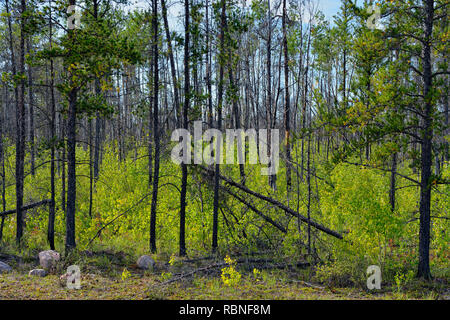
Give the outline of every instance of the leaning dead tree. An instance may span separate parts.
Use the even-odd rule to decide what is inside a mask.
[[[222,175],[219,175],[219,178],[229,185],[237,188],[247,194],[251,195],[264,201],[268,202],[289,214],[295,217],[313,227],[327,234],[339,239],[343,239],[343,236],[339,233],[324,226],[300,214],[277,200],[274,199],[256,192],[234,181],[233,180]],[[200,168],[211,177],[214,175],[214,171],[210,169],[200,165],[197,166]]]
[[[51,199],[47,199],[45,200],[44,200],[21,207],[21,211],[26,211],[30,209],[44,205],[51,203]],[[17,212],[17,209],[12,209],[2,212],[0,212],[0,217],[1,217],[13,214]]]

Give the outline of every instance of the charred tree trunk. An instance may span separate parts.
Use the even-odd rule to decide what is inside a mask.
[[[47,237],[51,250],[55,250],[54,239],[54,235],[55,209],[55,154],[56,132],[56,107],[54,87],[54,80],[55,76],[54,69],[53,59],[50,59],[50,102],[51,116],[50,131],[52,143],[51,146],[51,154],[50,173],[51,195],[51,200],[49,208],[48,226]],[[49,31],[49,37],[50,47],[52,47],[52,25],[51,10],[50,8]]]
[[[219,71],[218,94],[217,121],[217,129],[221,131],[222,121],[222,113],[223,91],[224,66],[225,40],[225,33],[227,21],[226,20],[226,0],[221,0],[221,12],[220,35]],[[220,167],[219,161],[220,157],[221,150],[218,148],[216,148],[215,160],[214,183],[213,217],[212,244],[212,250],[214,254],[217,250],[218,246],[218,222],[219,200]],[[221,147],[219,140],[215,142]]]
[[[176,112],[177,122],[177,126],[179,127],[181,123],[181,115],[180,102],[178,86],[178,82],[176,72],[176,68],[171,39],[170,31],[167,16],[167,10],[165,0],[161,0],[162,9],[162,13],[168,49],[169,60],[171,69],[171,73],[174,91],[174,96]]]
[[[290,107],[289,84],[289,64],[288,53],[287,30],[287,12],[286,1],[288,0],[283,0],[283,14],[282,18],[283,38],[284,62],[284,69],[285,91],[285,105],[284,112],[285,132],[286,154],[286,177],[287,189],[288,197],[291,187],[291,158],[290,135]]]
[[[433,130],[433,121],[432,119],[434,110],[430,93],[432,92],[432,75],[431,52],[431,40],[433,28],[434,12],[434,0],[423,0],[425,13],[424,30],[424,37],[425,41],[422,44],[422,61],[423,73],[422,78],[424,87],[423,90],[423,95],[425,98],[423,114],[423,129],[421,147],[421,170],[420,193],[420,205],[419,209],[420,215],[419,248],[419,262],[418,266],[417,277],[429,280],[431,279],[429,260],[430,234],[431,186],[432,150]]]
[[[76,189],[76,129],[77,107],[77,100],[78,90],[73,82],[70,82],[71,88],[68,94],[68,111],[67,134],[67,155],[68,171],[67,194],[66,230],[66,245],[65,243],[66,252],[70,251],[76,247],[75,238]],[[68,30],[69,41],[74,42],[74,30]],[[70,5],[75,5],[76,0],[70,0]]]
[[[272,45],[272,24],[271,9],[270,0],[267,0],[268,7],[267,12],[268,33],[267,48],[267,105],[266,109],[267,117],[267,147],[269,159],[269,167],[273,166],[271,159],[272,156],[271,151],[271,138],[270,129],[272,129],[273,122],[272,107],[272,84],[271,86],[272,79],[272,75],[271,71],[272,65],[271,61]],[[276,175],[269,174],[268,179],[269,185],[274,191],[276,188]]]
[[[183,115],[182,128],[188,130],[188,114],[190,99],[190,87],[189,56],[190,34],[190,21],[189,0],[185,0],[185,31],[184,54],[184,94]],[[186,256],[185,233],[186,198],[187,188],[187,165],[184,161],[181,163],[182,177],[181,184],[180,207],[179,253],[180,256]]]
[[[33,70],[30,64],[27,69],[28,69],[28,84],[29,106],[29,131],[30,153],[30,171],[32,176],[36,175],[35,174],[35,135],[34,130],[35,132],[34,119],[34,103],[33,80]],[[27,43],[28,54],[31,54],[32,48],[32,42],[28,36]]]
[[[156,213],[158,192],[159,174],[159,164],[160,142],[158,122],[158,95],[159,79],[158,56],[158,17],[157,0],[153,0],[153,16],[152,20],[153,32],[153,50],[154,76],[153,82],[154,86],[153,91],[153,117],[154,123],[153,127],[155,151],[153,184],[151,209],[150,226],[150,249],[152,253],[156,253],[157,249],[156,244]]]
[[[394,153],[392,156],[391,178],[390,181],[390,191],[389,196],[390,200],[391,210],[393,212],[395,211],[395,207],[396,185],[396,180],[397,160],[397,153]]]
[[[6,196],[5,175],[5,164],[4,166],[5,158],[5,153],[3,141],[4,112],[3,101],[0,101],[0,158],[0,166],[1,188],[0,192],[2,200],[1,204],[2,211],[6,211]],[[0,227],[0,242],[2,241],[3,235],[4,224],[5,216],[2,216]],[[8,94],[5,86],[4,94],[5,106],[9,105],[8,104]]]
[[[25,118],[26,117],[25,110],[25,78],[21,77],[19,85],[18,84],[19,90],[16,113],[17,125],[16,150],[16,201],[17,227],[16,240],[19,245],[21,244],[21,239],[23,235],[23,212],[22,208],[23,204],[24,174],[25,144],[26,135]],[[25,70],[25,24],[26,20],[25,16],[26,6],[25,0],[21,0],[20,5],[20,12],[21,16],[20,21],[20,41],[19,64],[18,73],[24,76]]]

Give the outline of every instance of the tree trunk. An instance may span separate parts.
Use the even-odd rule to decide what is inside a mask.
[[[272,69],[271,60],[271,50],[272,35],[271,10],[270,0],[267,0],[268,7],[267,12],[268,29],[267,52],[267,105],[266,109],[267,117],[267,147],[269,159],[269,167],[273,166],[272,165],[271,156],[271,138],[270,129],[272,129],[273,120],[272,111],[272,88],[271,81],[272,83],[271,67]],[[268,180],[270,186],[274,191],[276,188],[276,175],[270,175],[269,173]]]
[[[47,237],[51,250],[55,250],[54,239],[54,232],[55,210],[55,159],[56,117],[56,107],[54,91],[54,80],[55,76],[54,69],[53,59],[50,59],[50,94],[51,120],[50,127],[52,144],[51,145],[51,154],[50,173],[51,195],[51,200],[49,210],[48,226]],[[49,29],[49,37],[50,47],[52,47],[52,23],[51,10],[50,8]]]
[[[66,252],[70,251],[76,247],[75,238],[75,221],[76,199],[76,128],[77,106],[77,100],[78,90],[72,80],[71,82],[71,89],[68,95],[68,112],[67,135],[67,155],[68,171],[67,194],[66,230]],[[74,46],[74,30],[68,30],[69,42],[70,40]],[[76,0],[70,0],[69,5],[75,5]],[[68,75],[72,78],[70,74]]]
[[[24,174],[25,143],[26,136],[25,117],[25,78],[22,77],[18,86],[19,88],[19,95],[17,103],[16,117],[17,121],[16,154],[16,203],[17,225],[16,242],[20,245],[23,232],[23,212],[22,208],[23,204]],[[21,15],[20,22],[20,42],[19,65],[18,72],[23,75],[25,72],[25,18],[24,14],[26,10],[26,5],[25,0],[21,0],[20,5],[20,11]]]
[[[217,118],[217,129],[221,131],[222,121],[222,113],[223,91],[224,65],[225,42],[225,32],[227,23],[226,18],[226,0],[221,0],[221,12],[220,35],[220,44],[219,67],[218,97]],[[218,221],[219,199],[220,168],[219,159],[218,155],[215,153],[215,164],[214,187],[213,213],[212,248],[213,253],[217,251],[218,245]],[[220,154],[221,150],[218,148],[216,148],[216,152]],[[217,141],[219,147],[221,142]]]
[[[396,191],[396,180],[397,160],[397,153],[392,154],[392,164],[391,171],[390,188],[389,196],[390,200],[391,210],[393,213],[395,210],[395,205],[396,199],[395,201]]]
[[[208,99],[208,123],[210,128],[214,127],[213,126],[213,115],[212,96],[211,73],[211,62],[210,43],[209,10],[209,2],[210,1],[206,0],[206,80]]]
[[[185,96],[183,108],[183,115],[182,128],[188,130],[188,112],[190,100],[189,57],[190,30],[189,29],[190,21],[189,0],[185,0],[185,32],[184,55],[184,94]],[[187,164],[183,162],[181,163],[182,177],[181,184],[180,207],[180,218],[179,251],[180,256],[186,256],[185,233],[185,226],[186,204],[187,182]]]
[[[158,12],[157,7],[157,0],[153,0],[153,17],[152,21],[153,29],[153,58],[154,68],[153,108],[154,109],[153,116],[154,123],[153,127],[155,151],[153,184],[151,209],[150,226],[150,249],[152,253],[156,253],[157,250],[156,245],[156,213],[158,192],[159,174],[159,164],[160,142],[158,122],[158,94],[159,80],[158,57],[158,20],[157,16]]]
[[[67,130],[67,159],[68,167],[67,198],[66,227],[66,251],[70,251],[76,247],[75,238],[75,227],[76,193],[76,115],[77,93],[77,89],[72,89],[69,94],[69,106]]]
[[[291,187],[291,162],[290,137],[290,107],[289,84],[289,64],[288,53],[287,30],[287,12],[286,1],[288,0],[283,0],[283,14],[282,19],[283,37],[284,59],[284,69],[285,91],[285,107],[284,112],[285,132],[286,154],[286,177],[287,191],[288,197]]]
[[[167,10],[165,0],[161,0],[162,10],[162,14],[164,22],[164,26],[165,30],[167,43],[168,47],[169,60],[171,69],[171,73],[174,91],[174,96],[176,112],[177,122],[177,126],[179,127],[181,123],[181,118],[180,101],[178,87],[178,82],[176,74],[176,69],[175,62],[174,58],[170,32],[167,16]]]
[[[433,111],[432,98],[430,94],[432,90],[431,40],[433,28],[434,10],[434,0],[424,0],[425,17],[424,30],[424,40],[422,49],[423,75],[423,85],[424,83],[423,94],[425,101],[423,123],[423,128],[421,148],[421,170],[420,193],[420,205],[419,209],[420,213],[419,250],[419,262],[418,266],[417,277],[431,280],[429,261],[430,233],[431,184],[432,150],[433,128],[433,121],[432,123]]]
[[[33,81],[33,70],[30,64],[27,69],[28,69],[28,83],[29,105],[29,131],[30,153],[30,171],[32,176],[36,175],[35,174],[35,141],[34,130],[35,132],[34,123],[34,104]],[[27,39],[27,44],[28,54],[31,54],[32,48],[32,43],[29,37]]]
[[[3,101],[0,101],[0,158],[0,166],[1,188],[0,192],[2,200],[2,211],[6,211],[6,200],[5,171],[4,158],[5,152],[3,142],[3,135],[4,117],[3,119],[4,112]],[[6,217],[2,216],[0,227],[0,242],[2,241],[3,235],[4,221]],[[4,95],[5,105],[6,107],[8,104],[8,91],[5,85]]]

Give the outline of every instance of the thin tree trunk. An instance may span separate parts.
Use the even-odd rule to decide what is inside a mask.
[[[63,142],[62,147],[61,157],[60,161],[61,165],[61,206],[64,213],[66,216],[66,199],[67,195],[66,188],[66,138],[66,121],[61,115],[60,118],[60,123],[61,127],[60,132],[60,138]]]
[[[154,171],[152,195],[150,226],[150,249],[152,253],[156,253],[157,250],[156,245],[156,213],[158,192],[159,174],[159,164],[160,142],[158,122],[158,94],[159,80],[158,57],[158,17],[157,0],[153,0],[153,17],[152,21],[153,29],[153,55],[154,71],[153,106],[154,110],[153,115],[154,123],[153,127],[155,148]]]
[[[391,178],[390,181],[390,191],[389,195],[390,199],[391,211],[393,212],[395,211],[395,207],[396,185],[396,180],[397,160],[397,153],[394,153],[392,156]]]
[[[211,61],[210,44],[209,13],[209,2],[210,1],[206,0],[206,81],[208,97],[208,123],[210,128],[212,128],[213,124],[213,115],[212,96],[211,73]]]
[[[66,230],[66,252],[70,251],[76,247],[75,238],[75,221],[76,199],[76,122],[77,112],[76,108],[78,91],[74,83],[71,83],[71,89],[68,95],[68,101],[69,109],[68,107],[67,139],[67,153],[68,171],[67,194]],[[73,30],[68,30],[69,41],[74,42],[74,34]],[[75,5],[76,0],[70,0],[69,5]]]
[[[272,80],[271,67],[272,69],[271,58],[271,48],[272,36],[271,9],[270,0],[267,0],[268,7],[267,12],[268,33],[267,48],[267,105],[266,109],[267,117],[267,146],[269,161],[269,167],[273,166],[272,165],[271,156],[271,138],[270,129],[272,129],[273,120],[272,111],[272,86],[271,84]],[[274,191],[276,188],[276,176],[269,173],[268,180],[270,186]]]
[[[225,42],[225,34],[227,22],[226,19],[226,0],[221,0],[221,12],[220,35],[219,71],[218,92],[217,122],[217,129],[221,131],[222,121],[222,114],[223,92],[224,65]],[[213,221],[212,250],[214,254],[217,250],[218,246],[218,221],[219,199],[220,168],[219,160],[219,156],[215,153],[215,164],[214,187],[213,214]],[[221,151],[217,146],[216,153],[221,153]],[[218,140],[216,145],[220,146],[220,142]]]
[[[183,108],[183,119],[182,128],[188,129],[188,112],[190,100],[189,57],[190,30],[189,29],[190,21],[189,0],[185,0],[185,32],[184,55],[184,94],[185,96]],[[183,162],[181,163],[182,177],[181,185],[180,206],[180,221],[179,256],[186,256],[185,233],[185,226],[186,204],[187,182],[187,164]]]
[[[16,241],[20,246],[23,233],[23,212],[22,208],[23,204],[24,174],[25,143],[26,136],[25,116],[25,79],[22,77],[18,86],[19,88],[19,95],[17,103],[16,117],[17,121],[16,155],[16,202],[17,226]],[[20,41],[19,64],[18,70],[21,75],[25,73],[25,15],[26,5],[25,0],[21,0],[20,5],[20,11],[21,15],[20,22]]]
[[[433,131],[433,104],[429,96],[432,89],[431,41],[433,28],[434,10],[434,0],[424,0],[425,21],[424,26],[424,37],[422,57],[423,66],[423,74],[422,78],[424,86],[423,93],[425,100],[423,128],[421,148],[421,170],[420,193],[420,205],[419,209],[420,215],[419,248],[419,262],[418,266],[417,277],[429,280],[431,277],[429,262],[430,232],[431,188],[432,147]]]
[[[179,127],[181,123],[181,118],[180,101],[178,87],[178,82],[176,74],[176,69],[175,62],[174,58],[170,32],[167,16],[167,10],[165,0],[161,0],[163,20],[164,20],[164,25],[166,36],[167,43],[168,47],[169,60],[171,68],[171,73],[174,91],[174,96],[176,112],[177,122],[177,126]]]
[[[285,108],[284,112],[285,132],[286,154],[286,173],[287,193],[289,198],[289,194],[291,187],[291,165],[290,134],[290,107],[289,84],[289,63],[288,54],[287,31],[287,12],[286,1],[288,0],[283,0],[283,15],[282,19],[283,37],[284,59],[285,97]]]
[[[236,130],[241,128],[240,115],[238,105],[238,95],[237,91],[234,77],[233,72],[232,62],[229,62],[228,71],[229,69],[229,78],[231,90],[232,100],[232,104],[235,126]],[[246,176],[245,175],[245,168],[243,162],[242,152],[238,148],[238,154],[237,152],[239,162],[239,166],[241,181],[242,184],[245,185]],[[242,141],[242,150],[245,154],[245,141]],[[230,57],[232,57],[231,48],[230,49]],[[240,137],[237,138],[240,139]]]
[[[6,196],[5,175],[5,167],[4,163],[5,153],[3,141],[3,130],[4,120],[3,116],[4,114],[3,101],[0,101],[0,158],[0,167],[1,185],[1,189],[0,191],[2,199],[2,212],[6,211]],[[0,227],[0,243],[2,240],[3,236],[4,222],[6,217],[2,216]],[[5,85],[4,95],[5,105],[6,107],[8,104],[8,91]]]
[[[55,148],[56,126],[56,107],[54,91],[54,80],[55,76],[54,69],[53,59],[50,59],[50,94],[51,102],[50,100],[51,112],[51,137],[52,141],[51,148],[50,178],[51,190],[51,200],[49,210],[48,228],[47,237],[51,249],[54,250],[55,249],[54,240],[54,232],[55,210]],[[52,23],[51,10],[50,8],[49,29],[49,38],[50,46],[52,49]],[[51,4],[50,0],[50,7],[51,9]]]
[[[34,104],[33,81],[33,70],[31,65],[28,65],[28,83],[29,105],[29,131],[30,153],[30,171],[32,176],[36,175],[35,174],[35,141],[34,130],[35,132],[34,123]],[[31,54],[32,48],[32,44],[29,37],[27,39],[27,44],[28,54]]]

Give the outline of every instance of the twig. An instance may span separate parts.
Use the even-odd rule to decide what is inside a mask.
[[[120,214],[118,215],[114,218],[99,229],[95,235],[89,242],[86,247],[89,247],[94,240],[100,235],[102,230],[103,230],[109,225],[115,222],[117,219],[126,214],[137,206],[144,201],[147,197],[151,195],[151,193],[149,193],[147,194],[137,202]]]
[[[51,203],[51,201],[50,199],[46,199],[39,202],[33,203],[22,207],[22,211],[25,211],[39,206]],[[10,209],[12,210],[5,211],[0,213],[0,216],[6,216],[12,214],[13,214],[18,210],[16,209]]]
[[[343,239],[343,236],[339,233],[324,226],[302,215],[288,207],[282,203],[272,198],[258,193],[222,175],[219,175],[219,178],[223,180],[228,184],[237,188],[246,193],[268,202],[274,205],[295,217],[309,224],[313,227],[323,232],[339,239]],[[198,167],[211,174],[213,173],[213,171],[199,164]]]

